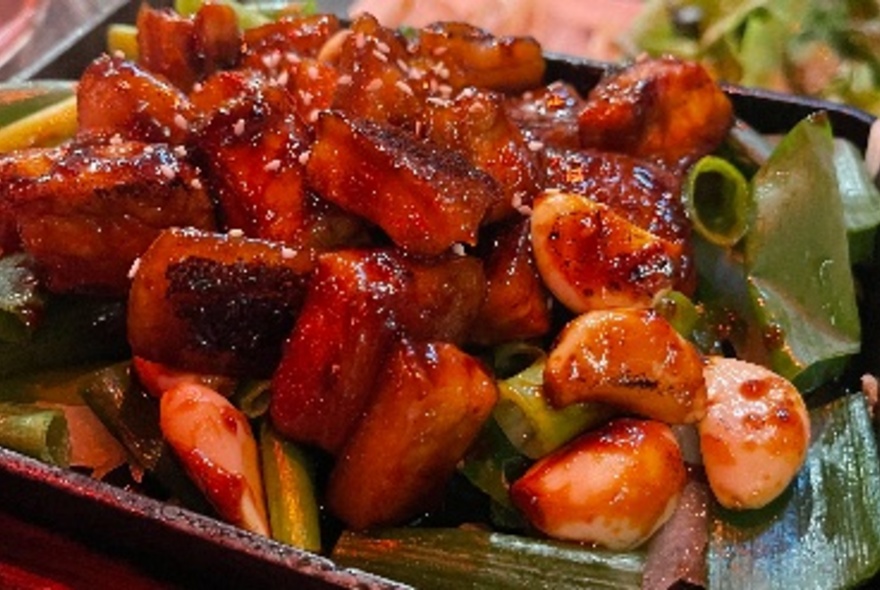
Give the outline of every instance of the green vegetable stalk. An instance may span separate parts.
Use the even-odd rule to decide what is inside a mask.
[[[274,539],[309,551],[319,552],[321,548],[319,513],[314,482],[314,467],[305,452],[296,445],[281,438],[265,421],[261,427],[259,440],[263,478],[269,515],[271,534]]]
[[[748,182],[736,168],[724,159],[712,155],[701,158],[689,171],[685,187],[685,202],[695,230],[705,239],[717,245],[731,247],[740,241],[748,229],[753,210]]]
[[[69,466],[70,452],[70,443],[67,424],[63,411],[43,407],[33,404],[0,403],[0,445],[48,463],[64,467]]]

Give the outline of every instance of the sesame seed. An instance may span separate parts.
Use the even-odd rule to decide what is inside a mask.
[[[296,64],[301,61],[300,57],[294,52],[286,52],[284,55],[284,59],[291,64]]]
[[[182,114],[178,113],[174,115],[173,123],[180,129],[185,131],[188,130],[188,121]]]
[[[282,56],[279,51],[275,50],[267,54],[262,57],[262,62],[266,68],[271,69],[275,69],[279,64],[281,60]]]
[[[409,85],[402,81],[396,81],[395,86],[406,94],[411,96],[415,95],[412,89]]]
[[[173,167],[167,164],[163,164],[158,167],[160,172],[166,179],[171,180],[175,178],[176,172]]]
[[[457,99],[467,99],[474,98],[477,94],[477,90],[473,87],[469,86],[469,87],[463,89],[458,95]]]
[[[485,111],[485,106],[481,103],[475,102],[468,105],[468,112],[472,114],[477,114],[481,113]]]
[[[185,158],[188,154],[186,147],[181,145],[177,145],[179,146],[175,146],[173,150],[174,154],[180,158]]]
[[[442,84],[438,86],[438,90],[442,96],[446,97],[450,97],[452,95],[453,89],[450,85],[446,84]]]
[[[364,88],[368,92],[375,92],[379,90],[383,86],[383,82],[380,78],[375,78]]]
[[[465,254],[465,249],[463,244],[459,243],[456,243],[452,245],[451,249],[453,253],[459,256],[464,256]]]
[[[308,162],[310,158],[310,151],[305,151],[299,155],[298,160],[301,165],[305,166]]]
[[[341,85],[348,85],[352,83],[352,78],[350,75],[344,74],[346,75],[341,75],[338,79],[338,84]]]
[[[204,89],[204,85],[200,82],[196,82],[191,89],[195,92],[200,92]]]
[[[401,58],[396,59],[396,64],[401,71],[408,74],[409,68],[408,64]]]
[[[110,145],[117,146],[121,144],[122,144],[123,140],[120,134],[118,133],[117,133],[112,136],[111,137],[109,141]]]
[[[378,50],[373,50],[372,52],[373,56],[380,60],[381,61],[387,63],[388,59],[388,57],[384,54]]]
[[[279,170],[281,166],[281,161],[278,159],[273,159],[264,166],[264,170],[268,172],[273,172]]]
[[[244,236],[244,231],[241,229],[237,228],[233,228],[228,231],[228,236],[232,238],[240,238]]]
[[[203,186],[199,178],[194,178],[190,183],[191,188],[195,190],[202,190]]]
[[[357,33],[355,36],[355,44],[357,49],[363,49],[366,43],[366,39],[363,33]]]
[[[314,109],[312,110],[311,110],[308,116],[308,121],[311,123],[316,123],[319,117],[320,113],[318,109]]]
[[[276,84],[280,86],[286,86],[289,80],[289,75],[287,70],[283,70],[277,77],[275,80]]]
[[[448,106],[449,101],[439,97],[432,96],[425,99],[427,103],[433,106],[444,107]]]
[[[421,80],[424,77],[425,73],[422,69],[415,67],[408,69],[407,75],[409,79],[417,81]]]
[[[385,43],[381,41],[377,41],[376,44],[376,48],[380,51],[384,53],[390,53],[391,50],[389,46]]]
[[[233,127],[233,132],[236,136],[240,136],[244,133],[245,129],[245,123],[244,119],[239,118],[235,123]]]
[[[434,48],[433,52],[432,52],[434,56],[440,56],[446,53],[448,49],[446,46],[440,46],[435,48]]]
[[[313,65],[312,65],[308,67],[307,72],[307,76],[312,80],[317,80],[319,75],[319,71],[317,67]]]
[[[155,150],[153,146],[149,145],[144,148],[144,153],[147,155],[151,155],[153,154]]]
[[[133,279],[136,275],[139,269],[142,260],[138,256],[133,262],[127,274],[129,279]]]
[[[541,141],[533,140],[528,142],[527,146],[530,151],[537,152],[544,148],[544,145]]]
[[[302,104],[307,107],[313,102],[314,95],[310,92],[304,90],[299,92]]]
[[[114,58],[122,60],[126,57],[124,52],[120,50],[116,49],[112,54]]]
[[[284,246],[281,250],[281,255],[282,259],[286,259],[287,260],[295,258],[296,254],[296,250],[290,247]]]

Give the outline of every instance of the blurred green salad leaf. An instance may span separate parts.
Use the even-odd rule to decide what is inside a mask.
[[[880,113],[880,7],[875,0],[649,0],[624,41],[630,53],[670,54],[703,61],[720,79],[744,85],[764,87],[842,101],[875,113]]]

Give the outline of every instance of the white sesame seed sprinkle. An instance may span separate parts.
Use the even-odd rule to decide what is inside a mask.
[[[446,53],[448,49],[446,46],[439,46],[435,48],[434,48],[433,52],[432,52],[434,56],[440,56]]]
[[[314,97],[313,93],[303,90],[299,93],[302,104],[307,107],[310,106]]]
[[[282,70],[280,74],[275,78],[275,83],[279,86],[286,86],[289,80],[289,74],[287,70]]]
[[[199,178],[194,178],[190,183],[191,188],[194,190],[202,190],[203,187],[202,183]]]
[[[406,94],[410,96],[414,95],[412,88],[405,82],[401,81],[397,81],[395,84],[396,87]]]
[[[278,159],[273,159],[267,163],[264,167],[264,171],[271,172],[278,171],[281,166],[281,161]]]
[[[116,146],[122,144],[123,140],[120,134],[119,133],[115,133],[110,139],[109,141],[110,145]]]
[[[127,274],[129,279],[133,279],[136,275],[139,269],[142,260],[138,256],[133,262]]]
[[[459,243],[456,243],[452,245],[451,249],[454,254],[458,256],[464,256],[465,254],[465,249],[463,244]]]
[[[240,238],[244,236],[244,232],[242,229],[238,228],[231,228],[228,232],[228,236],[232,238]]]
[[[284,59],[291,64],[295,64],[300,63],[301,59],[296,53],[292,52],[286,52],[284,55]]]
[[[357,33],[355,36],[355,44],[356,48],[360,50],[364,48],[366,43],[366,38],[363,33]]]
[[[166,179],[171,180],[175,178],[176,174],[175,169],[171,166],[167,164],[163,164],[158,167],[159,171]]]
[[[541,151],[544,147],[544,145],[541,141],[533,140],[528,142],[527,146],[530,151],[536,152]]]
[[[375,78],[369,82],[365,88],[366,92],[375,92],[382,88],[384,82],[379,78]]]
[[[121,60],[126,58],[125,53],[121,50],[118,49],[113,52],[113,57]]]
[[[319,71],[316,65],[310,65],[307,69],[307,75],[310,80],[317,80],[319,76]]]
[[[296,257],[296,250],[290,247],[284,246],[281,250],[281,255],[282,259],[288,260],[292,259]]]
[[[380,40],[379,39],[376,43],[376,48],[380,51],[386,54],[390,53],[391,49],[390,49],[389,45]]]
[[[341,85],[350,85],[352,82],[352,78],[349,74],[345,74],[338,77],[338,84]]]
[[[305,166],[308,162],[310,158],[310,151],[305,151],[298,156],[298,160],[301,165]]]
[[[388,57],[383,53],[377,49],[372,51],[373,56],[375,57],[381,61],[387,63],[388,59]]]
[[[233,132],[236,136],[240,136],[244,133],[245,129],[245,123],[244,119],[239,118],[233,126]]]
[[[181,145],[179,145],[174,147],[173,151],[176,156],[180,158],[185,158],[188,154],[186,147]]]
[[[177,113],[174,117],[173,121],[176,127],[182,130],[187,131],[189,126],[188,127],[188,122],[186,118],[181,114]]]
[[[200,82],[196,82],[191,89],[195,92],[200,92],[204,89],[204,85]]]
[[[320,112],[318,109],[312,109],[309,113],[308,117],[308,121],[311,123],[316,123],[318,120]]]

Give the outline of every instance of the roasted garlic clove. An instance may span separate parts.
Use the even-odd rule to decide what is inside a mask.
[[[548,358],[544,374],[544,391],[551,403],[559,407],[578,402],[602,402],[648,417],[670,423],[690,423],[699,420],[705,412],[706,392],[701,355],[693,345],[678,334],[664,318],[652,310],[632,309],[590,311],[571,321],[560,334]]]
[[[531,220],[532,243],[538,270],[548,288],[565,306],[577,313],[598,309],[625,307],[649,307],[656,293],[676,286],[680,275],[679,262],[683,246],[659,237],[635,225],[609,207],[579,194],[549,190],[535,198]]]
[[[722,506],[734,509],[753,509],[765,506],[782,493],[796,475],[805,460],[810,438],[809,416],[800,393],[788,380],[761,366],[732,358],[710,357],[704,370],[708,393],[707,414],[698,424],[703,461],[711,489]]]
[[[590,543],[617,550],[633,548],[647,540],[672,514],[686,482],[686,471],[677,442],[669,427],[659,422],[624,418],[615,420],[596,430],[587,433],[536,463],[511,487],[511,499],[535,527],[552,537]]]

